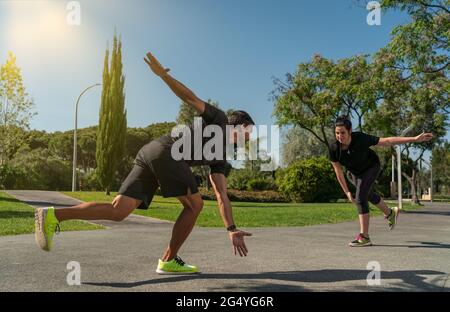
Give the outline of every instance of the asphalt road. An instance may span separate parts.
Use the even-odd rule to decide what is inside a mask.
[[[109,222],[99,222],[109,227],[105,230],[74,232],[63,232],[56,237],[53,252],[43,252],[36,246],[33,234],[0,237],[0,291],[172,291],[176,292],[191,291],[364,291],[450,291],[450,205],[442,203],[427,204],[422,209],[400,215],[399,223],[395,230],[389,231],[383,217],[371,218],[371,236],[374,246],[363,248],[348,248],[347,244],[359,230],[356,222],[302,227],[245,228],[254,234],[246,240],[250,255],[244,258],[234,255],[225,229],[196,227],[179,254],[186,262],[197,265],[203,273],[194,275],[174,276],[161,276],[155,273],[157,262],[170,238],[172,223],[133,215],[121,223]],[[76,204],[76,200],[55,192],[23,191],[9,191],[17,198],[36,207],[49,206],[61,207]],[[66,266],[71,261],[78,261],[81,269],[80,275],[81,285],[68,286],[67,277],[73,271]],[[380,285],[369,285],[367,279],[374,267],[367,264],[374,261],[380,276]]]

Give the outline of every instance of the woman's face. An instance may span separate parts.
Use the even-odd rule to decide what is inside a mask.
[[[350,142],[351,134],[351,130],[348,130],[344,127],[346,126],[336,126],[335,129],[336,140],[337,140],[342,144],[348,145]]]

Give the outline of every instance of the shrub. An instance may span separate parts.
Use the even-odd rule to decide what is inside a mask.
[[[14,189],[17,180],[22,178],[23,179],[26,175],[24,171],[19,168],[12,166],[9,164],[5,164],[1,166],[0,167],[0,188],[3,189]]]
[[[314,157],[308,159],[295,161],[284,170],[277,173],[276,183],[281,194],[293,201],[300,202],[334,202],[341,197],[342,193],[329,160],[324,157]]]
[[[275,187],[273,182],[267,179],[252,179],[248,181],[246,186],[248,191],[261,191],[274,189]]]

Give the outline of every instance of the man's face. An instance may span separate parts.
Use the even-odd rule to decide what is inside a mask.
[[[253,125],[248,125],[246,126],[242,125],[238,125],[232,130],[233,132],[233,136],[232,134],[233,139],[233,143],[236,144],[238,143],[238,137],[244,135],[244,139],[246,143],[247,142],[250,140],[250,136],[253,130]]]

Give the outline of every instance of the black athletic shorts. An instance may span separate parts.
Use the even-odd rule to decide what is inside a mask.
[[[159,185],[163,197],[175,197],[187,195],[189,190],[192,195],[198,192],[197,182],[188,164],[183,160],[174,160],[171,155],[171,143],[167,137],[154,140],[142,147],[135,158],[134,165],[132,169],[120,187],[118,194],[141,200],[142,204],[138,208],[147,210]]]

